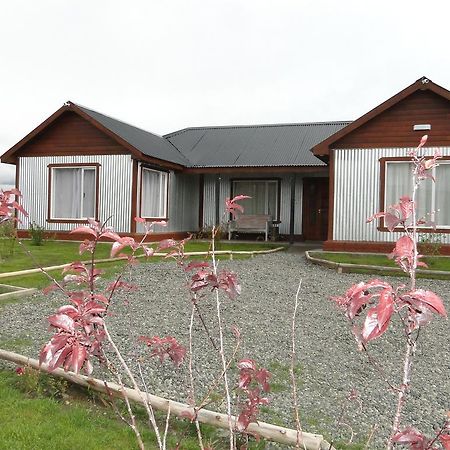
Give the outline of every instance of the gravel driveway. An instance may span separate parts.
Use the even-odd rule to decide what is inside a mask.
[[[283,252],[246,260],[224,261],[219,264],[238,272],[243,294],[235,301],[224,299],[223,314],[227,326],[226,339],[230,349],[233,343],[230,325],[235,323],[242,332],[242,344],[239,357],[250,357],[271,371],[273,388],[270,407],[264,409],[261,419],[274,423],[293,425],[289,374],[291,339],[290,332],[292,313],[298,282],[303,279],[297,324],[298,328],[297,345],[298,352],[299,400],[304,430],[325,434],[330,440],[332,436],[350,437],[350,426],[355,434],[354,441],[365,442],[373,426],[377,426],[370,448],[382,448],[394,413],[396,399],[374,368],[368,364],[366,355],[359,352],[345,319],[328,297],[341,294],[352,284],[368,278],[362,275],[342,274],[308,263],[302,254]],[[173,335],[186,344],[190,312],[190,304],[183,276],[172,263],[138,265],[132,276],[134,282],[141,286],[139,291],[117,296],[111,309],[110,328],[119,346],[133,366],[146,349],[136,340],[139,335]],[[429,433],[450,408],[450,330],[448,321],[438,318],[421,331],[413,371],[413,385],[403,424],[412,424]],[[0,347],[36,357],[40,347],[48,338],[46,317],[64,302],[59,293],[46,297],[38,295],[19,304],[0,306]],[[157,394],[181,401],[185,400],[187,375],[184,365],[175,372],[169,363],[159,364],[146,358],[145,371],[150,390]],[[400,384],[403,338],[397,328],[370,344],[372,355],[379,360],[388,378],[395,384]],[[201,325],[197,320],[194,341],[195,373],[199,397],[211,380],[211,374],[219,371],[218,359]],[[450,311],[450,282],[425,280],[418,283],[421,287],[433,290],[444,299],[446,307]],[[199,302],[205,321],[216,340],[215,304],[211,295]],[[362,408],[355,402],[346,406],[343,420],[347,425],[335,426],[347,396],[352,387],[359,392]],[[220,405],[210,405],[211,409],[221,409]],[[398,284],[398,279],[390,279],[391,283]]]

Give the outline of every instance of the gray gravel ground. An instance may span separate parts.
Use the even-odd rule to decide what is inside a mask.
[[[227,347],[231,348],[234,342],[229,325],[236,324],[242,333],[242,344],[239,357],[250,357],[271,371],[273,388],[270,407],[264,409],[261,419],[277,424],[294,425],[289,373],[291,341],[290,330],[295,294],[299,280],[303,279],[297,323],[299,401],[303,426],[306,431],[322,433],[329,437],[348,438],[353,430],[355,442],[365,442],[373,427],[377,427],[369,448],[383,448],[394,413],[396,398],[374,368],[368,364],[366,355],[359,352],[346,320],[329,299],[333,295],[341,294],[354,283],[371,277],[352,274],[341,274],[306,262],[302,254],[284,252],[251,259],[219,262],[221,267],[228,267],[238,273],[243,293],[235,302],[224,298],[223,307]],[[173,335],[187,345],[190,314],[190,304],[183,276],[170,262],[138,265],[132,276],[134,282],[142,287],[139,291],[117,296],[111,310],[110,329],[123,353],[134,369],[141,356],[145,356],[146,347],[136,343],[139,335]],[[450,407],[450,366],[449,321],[437,318],[421,331],[413,370],[412,389],[403,420],[404,425],[411,424],[428,433],[441,421]],[[20,303],[0,306],[0,347],[36,357],[41,346],[50,336],[45,318],[65,301],[59,293],[47,297],[37,295]],[[168,362],[161,365],[146,358],[143,364],[150,390],[159,395],[182,401],[187,398],[187,374],[185,365],[175,371]],[[399,385],[404,340],[398,326],[370,345],[371,353],[380,363],[388,379]],[[195,376],[199,398],[219,369],[218,357],[209,342],[198,319],[195,325],[194,348]],[[213,336],[217,341],[217,328],[213,295],[200,301],[201,310]],[[446,308],[450,310],[450,282],[425,280],[419,282],[421,287],[433,290],[445,300]],[[357,403],[346,404],[345,399],[352,387],[360,394],[361,410]],[[335,426],[343,409],[345,425]],[[223,405],[213,404],[210,409],[223,409]],[[399,284],[399,279],[391,279],[392,284]],[[237,373],[233,368],[231,378]]]

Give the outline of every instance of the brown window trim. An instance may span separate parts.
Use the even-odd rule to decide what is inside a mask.
[[[380,167],[380,180],[379,211],[385,211],[385,193],[386,171],[386,162],[411,162],[414,160],[410,157],[384,157],[379,159]],[[425,233],[435,233],[450,234],[450,228],[438,228],[434,229],[430,227],[423,227],[417,229],[418,232]],[[377,225],[377,230],[383,232],[389,232],[388,228],[385,225],[384,218],[380,217],[378,227]],[[446,156],[441,158],[437,161],[450,161],[450,156]],[[426,156],[425,159],[432,159],[432,156]],[[394,231],[401,231],[401,227],[397,229],[394,229]]]
[[[268,178],[266,177],[250,178],[246,178],[241,177],[237,178],[230,178],[230,186],[231,198],[235,198],[233,197],[240,194],[238,193],[234,193],[233,188],[233,183],[241,181],[277,181],[277,214],[275,219],[274,217],[274,222],[280,222],[281,199],[281,182],[282,182],[281,178],[272,177]]]
[[[139,212],[140,216],[139,217],[143,219],[147,222],[158,221],[169,221],[169,191],[170,175],[170,171],[144,164],[141,164],[140,177],[140,184],[139,207]],[[142,196],[143,188],[143,169],[151,170],[155,172],[159,172],[166,173],[167,175],[166,188],[165,217],[147,217],[141,215],[143,200],[143,194]]]
[[[95,169],[96,179],[96,187],[95,210],[95,220],[99,221],[99,213],[98,215],[99,207],[99,170],[101,166],[99,163],[57,163],[53,164],[48,164],[48,190],[47,213],[47,217],[46,221],[49,223],[67,223],[71,224],[82,223],[88,223],[87,219],[79,218],[81,219],[67,219],[51,218],[52,180],[52,168],[67,168],[74,167],[72,168],[83,167],[91,167]]]

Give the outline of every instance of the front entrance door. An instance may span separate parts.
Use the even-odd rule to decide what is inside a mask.
[[[303,237],[307,240],[315,240],[324,241],[327,239],[328,225],[329,191],[329,178],[303,178],[303,196],[302,219]]]

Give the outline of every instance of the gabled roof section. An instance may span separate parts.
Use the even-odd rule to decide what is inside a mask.
[[[4,154],[1,158],[2,162],[14,163],[15,159],[15,154],[28,142],[43,131],[52,124],[63,114],[68,111],[74,112],[90,122],[94,126],[101,131],[105,133],[127,149],[137,158],[145,159],[145,157],[149,157],[152,162],[165,164],[166,162],[173,163],[177,167],[181,168],[190,165],[189,161],[167,140],[160,136],[141,129],[69,101],[65,103],[62,107]]]
[[[73,104],[76,106],[96,121],[131,145],[145,155],[167,161],[186,166],[190,165],[189,161],[169,142],[161,136],[144,130],[97,112],[89,109],[83,106]]]
[[[322,158],[326,160],[334,143],[346,136],[379,115],[400,102],[414,93],[418,91],[430,91],[450,101],[450,91],[434,83],[429,79],[427,77],[423,76],[412,84],[370,111],[326,139],[312,147],[312,151],[315,156]]]
[[[246,126],[206,127],[185,129],[163,136],[183,153],[190,161],[193,167],[203,168],[208,167],[272,167],[295,166],[325,166],[325,164],[311,153],[310,149],[317,144],[337,132],[351,122],[332,122]]]

